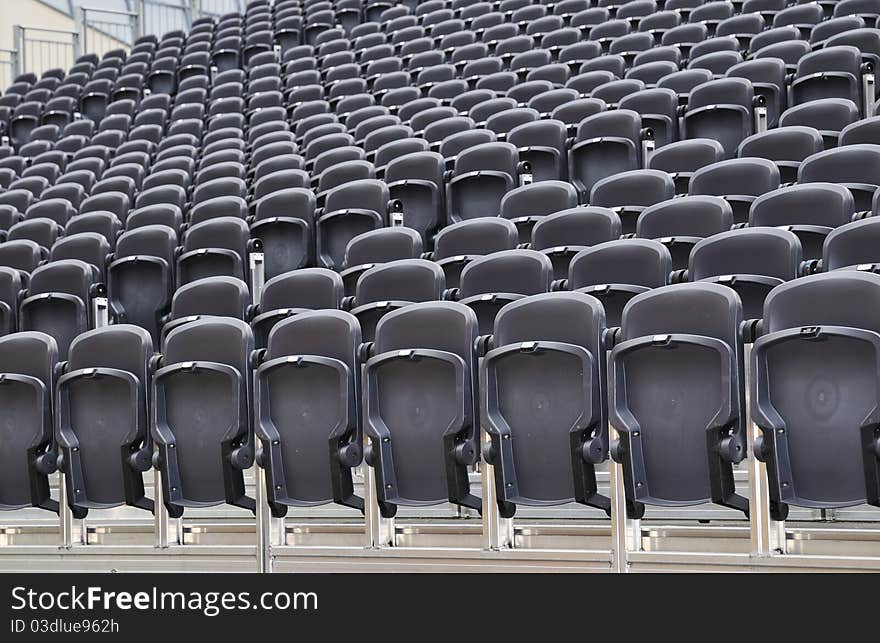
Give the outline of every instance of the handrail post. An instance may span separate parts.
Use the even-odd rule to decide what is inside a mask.
[[[21,73],[21,69],[26,68],[26,54],[24,46],[24,29],[21,25],[17,24],[13,26],[13,47],[18,51],[17,66],[18,68],[14,70],[13,80]]]

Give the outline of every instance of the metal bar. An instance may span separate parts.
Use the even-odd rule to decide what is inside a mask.
[[[875,97],[875,73],[873,71],[862,74],[863,109],[863,118],[868,118],[874,115]]]
[[[272,520],[267,501],[266,479],[264,470],[255,461],[254,466],[254,472],[256,483],[256,521],[258,573],[271,573],[271,534]],[[250,252],[249,257],[251,299],[253,305],[258,305],[261,300],[261,295],[265,280],[264,261],[264,252]],[[253,390],[256,390],[256,371],[253,375],[254,383]]]
[[[87,21],[87,13],[88,9],[85,7],[81,7],[80,10],[75,12],[75,30],[81,34],[81,42],[84,49],[88,50]]]
[[[26,57],[24,49],[24,28],[20,25],[14,25],[13,30],[13,37],[14,47],[19,53],[19,60],[20,68],[26,68]],[[13,75],[13,79],[20,74],[20,69],[17,69]]]
[[[642,141],[643,167],[647,168],[650,158],[654,152],[655,148],[655,141],[653,138],[649,138]]]
[[[630,569],[629,553],[641,551],[641,525],[640,520],[628,518],[626,514],[626,501],[624,483],[623,466],[611,460],[610,467],[611,522],[612,532],[612,571],[619,573],[628,573]],[[609,437],[612,441],[618,439],[618,432],[613,426],[609,426]]]
[[[376,478],[374,468],[364,463],[364,505],[366,546],[370,548],[382,548],[394,545],[396,531],[394,524],[394,518],[385,518],[381,516],[377,500]],[[364,441],[365,449],[369,447],[369,437],[364,434]]]
[[[271,573],[271,534],[272,520],[267,501],[267,495],[265,471],[255,464],[254,468],[256,480],[256,520],[258,573]]]
[[[761,557],[771,555],[769,501],[767,483],[766,466],[756,458],[753,449],[754,443],[760,432],[758,428],[752,421],[750,406],[750,389],[746,387],[746,420],[748,447],[747,462],[749,477],[749,514],[751,549],[752,556]],[[751,344],[744,344],[744,361],[745,381],[750,382],[752,377],[751,352]]]
[[[98,328],[109,325],[109,314],[108,299],[105,295],[100,297],[94,297],[92,301],[94,326]]]
[[[494,467],[484,461],[481,465],[480,470],[482,485],[482,499],[483,549],[497,551],[503,549],[513,548],[514,544],[513,533],[514,535],[513,519],[506,519],[500,516],[497,500],[497,490],[495,486]],[[484,444],[490,443],[490,436],[483,430],[481,437]]]
[[[37,31],[42,32],[64,34],[71,35],[76,33],[76,32],[69,30],[49,28],[28,26],[21,26],[22,29],[29,29],[33,31]]]
[[[164,504],[161,473],[158,469],[154,469],[154,513],[155,547],[162,549],[168,548],[169,544],[169,518],[167,510]]]
[[[252,252],[249,254],[250,282],[252,303],[256,305],[260,304],[262,291],[265,280],[265,260],[263,252]]]
[[[768,118],[766,106],[762,105],[755,108],[754,114],[755,120],[755,132],[758,133],[766,132],[768,128]]]
[[[59,491],[59,514],[61,537],[61,547],[64,549],[71,549],[73,541],[74,518],[68,505],[67,492],[67,487],[64,472],[59,473],[60,488]]]
[[[97,7],[81,6],[83,13],[90,11],[102,13],[106,14],[110,14],[124,16],[129,16],[136,15],[135,13],[127,11],[99,8]]]

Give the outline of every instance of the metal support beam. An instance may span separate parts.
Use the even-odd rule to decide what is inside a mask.
[[[395,546],[395,531],[394,518],[382,518],[377,501],[376,478],[374,468],[365,464],[364,469],[364,503],[366,546],[370,548],[379,548]],[[365,447],[369,445],[369,438],[364,435]]]
[[[168,548],[169,544],[169,516],[163,500],[163,491],[161,473],[158,469],[154,469],[154,515],[155,547],[162,549]]]
[[[514,538],[513,519],[502,518],[499,513],[497,493],[494,474],[494,467],[483,460],[480,470],[482,487],[482,497],[483,549],[495,551],[512,548],[514,544]],[[490,437],[484,430],[481,434],[483,444],[490,443]]]
[[[105,296],[97,296],[92,299],[94,327],[99,328],[109,325],[109,315],[108,298]]]
[[[747,461],[749,485],[749,509],[751,552],[752,556],[759,557],[772,555],[771,534],[771,522],[769,510],[768,479],[766,473],[766,465],[758,460],[754,454],[753,448],[755,440],[760,434],[758,427],[752,422],[750,402],[750,390],[747,386],[746,393],[746,420],[748,447]],[[751,361],[751,344],[744,344],[744,359],[745,381],[750,382],[752,366]]]
[[[872,64],[867,72],[862,74],[863,117],[868,118],[874,116],[875,100],[876,102],[875,93],[876,89],[875,84],[875,72]]]
[[[624,481],[623,466],[611,460],[610,465],[611,526],[612,530],[612,571],[619,573],[629,573],[629,564],[628,553],[641,551],[641,525],[639,520],[629,519],[626,514],[626,503]],[[613,441],[618,438],[617,430],[609,425],[609,439]]]

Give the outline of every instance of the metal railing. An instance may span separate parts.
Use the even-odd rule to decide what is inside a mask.
[[[79,13],[77,17],[77,24],[83,51],[100,54],[121,47],[130,47],[140,34],[140,17],[139,13],[104,9],[85,6],[79,8]]]
[[[13,25],[14,50],[18,52],[18,64],[19,68],[39,75],[46,70],[53,68],[69,69],[80,54],[81,49],[80,36],[79,32],[66,30],[20,25]]]
[[[134,0],[133,9],[139,14],[142,31],[139,35],[150,34],[160,35],[173,30],[188,30],[192,23],[193,15],[192,2],[186,2],[182,4],[172,4],[155,0]]]
[[[244,3],[242,0],[191,0],[193,15],[195,19],[203,16],[216,17],[227,13],[244,11]]]
[[[19,74],[20,70],[18,59],[18,51],[14,49],[0,49],[0,88],[7,88]]]

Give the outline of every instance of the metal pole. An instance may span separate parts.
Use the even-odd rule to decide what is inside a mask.
[[[484,549],[497,551],[506,548],[513,548],[514,544],[513,518],[502,518],[498,509],[497,499],[497,490],[495,486],[494,467],[483,460],[480,468],[483,496],[482,500],[483,506],[482,518],[483,522],[483,545]],[[484,444],[490,444],[490,438],[484,430],[481,435]]]
[[[11,65],[12,78],[10,78],[10,85],[13,78],[17,77],[20,73],[19,56],[19,52],[17,49],[13,49],[10,53],[10,67]]]
[[[395,533],[394,518],[382,518],[377,501],[376,478],[374,468],[364,463],[364,482],[365,524],[366,546],[372,548],[380,548],[394,545]],[[369,437],[364,435],[365,450],[369,445]]]
[[[169,516],[163,500],[163,491],[161,473],[158,469],[154,469],[154,512],[155,546],[158,548],[168,548],[169,544]]]
[[[60,488],[59,507],[59,514],[61,533],[61,546],[65,549],[71,549],[73,542],[74,519],[68,504],[66,479],[64,473],[59,473]]]
[[[623,465],[611,460],[609,464],[610,478],[611,511],[612,531],[612,571],[619,573],[629,573],[628,551],[641,551],[641,529],[640,520],[628,518],[626,514],[626,502],[624,482]],[[618,438],[618,432],[613,426],[609,426],[609,438],[612,442]]]
[[[271,573],[271,541],[272,519],[267,500],[267,495],[265,471],[255,462],[253,467],[256,490],[256,513],[257,553],[258,569],[259,573]],[[265,280],[264,253],[260,252],[249,253],[250,285],[252,304],[257,305],[261,302],[261,295]],[[257,390],[256,373],[253,373],[254,382],[253,391]]]
[[[863,118],[868,118],[874,115],[875,99],[875,73],[872,65],[869,70],[862,75],[863,107]]]
[[[14,49],[18,51],[17,63],[18,63],[13,75],[13,80],[21,73],[21,69],[26,68],[26,54],[24,44],[24,28],[20,25],[14,25],[13,32]]]
[[[769,498],[767,485],[766,466],[756,458],[753,449],[754,443],[760,432],[758,428],[752,421],[750,409],[750,389],[747,385],[746,392],[746,421],[748,445],[748,457],[747,461],[749,481],[749,513],[751,548],[751,555],[758,557],[769,556],[772,552],[771,548],[770,535],[771,522],[769,512]],[[752,378],[751,351],[751,344],[744,344],[744,362],[745,380],[748,384]]]
[[[272,520],[267,501],[267,497],[265,471],[255,464],[254,468],[256,487],[256,502],[257,506],[256,517],[258,573],[271,573],[271,534]]]
[[[83,48],[88,50],[88,36],[86,32],[88,22],[87,7],[80,7],[78,11],[75,12],[75,31],[81,35],[80,37]]]
[[[138,15],[138,35],[142,36],[146,35],[147,31],[146,23],[147,21],[145,0],[136,0],[137,4],[136,3],[137,8],[136,12]]]
[[[100,328],[109,325],[109,315],[108,298],[104,296],[93,297],[92,303],[93,307],[93,312],[94,328]]]

